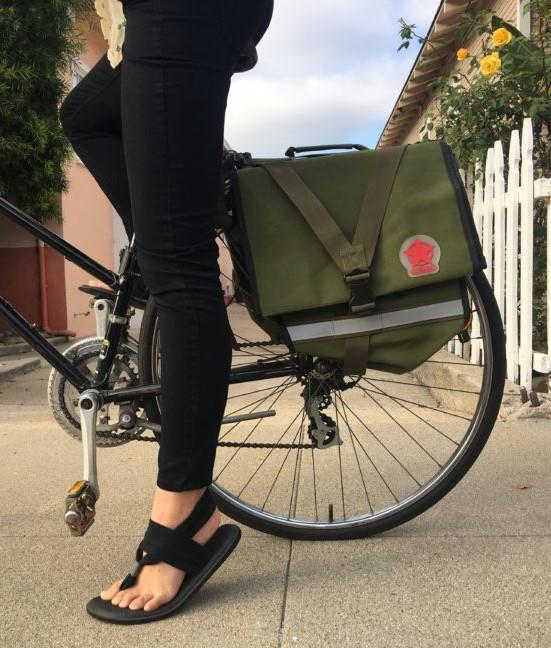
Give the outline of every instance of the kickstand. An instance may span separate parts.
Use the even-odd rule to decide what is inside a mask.
[[[96,390],[87,390],[79,397],[83,460],[83,479],[76,481],[66,494],[65,503],[65,521],[73,536],[83,536],[94,521],[95,515],[95,506],[100,494],[97,474],[96,431],[97,412],[101,405],[101,396]]]

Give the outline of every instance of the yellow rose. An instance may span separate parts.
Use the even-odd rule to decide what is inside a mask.
[[[492,35],[492,42],[495,47],[500,47],[505,45],[509,43],[512,39],[512,35],[510,31],[503,27],[502,27],[495,30]]]
[[[501,67],[501,61],[500,57],[498,53],[495,52],[482,58],[480,62],[480,70],[483,75],[488,76],[493,74],[498,71]]]
[[[461,48],[457,50],[457,60],[463,60],[467,58],[469,54],[469,53],[468,49],[464,48]]]

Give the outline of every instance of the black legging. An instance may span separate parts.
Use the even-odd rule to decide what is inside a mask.
[[[157,307],[161,342],[162,384],[162,437],[159,450],[157,486],[167,490],[184,492],[211,484],[218,436],[226,402],[231,361],[230,329],[219,278],[218,251],[214,230],[214,219],[221,176],[225,111],[232,73],[239,57],[252,37],[257,43],[271,20],[274,0],[123,0],[126,28],[122,63],[113,69],[104,55],[63,101],[60,114],[62,125],[74,148],[122,218],[129,237],[135,232],[139,268]]]

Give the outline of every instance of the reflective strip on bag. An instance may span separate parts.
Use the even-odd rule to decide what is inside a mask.
[[[324,338],[331,338],[347,336],[363,333],[375,333],[388,329],[462,316],[464,315],[464,306],[462,300],[458,299],[441,303],[361,317],[293,325],[287,327],[291,340],[294,342]]]

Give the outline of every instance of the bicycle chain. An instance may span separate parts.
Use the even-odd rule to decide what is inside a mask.
[[[237,344],[238,350],[242,348],[251,347],[269,346],[273,346],[275,342],[269,341],[264,341],[262,342],[253,342],[239,343]]]
[[[101,431],[96,431],[96,437],[120,439],[120,440],[131,441],[156,442],[157,440],[156,438],[150,436],[146,437],[128,432]]]
[[[242,447],[256,449],[270,449],[274,448],[283,449],[310,449],[317,446],[315,443],[306,444],[292,443],[262,443],[258,442],[254,443],[229,442],[220,441],[217,445],[220,447]],[[100,431],[96,431],[96,437],[117,439],[125,441],[157,442],[157,437],[143,436],[129,432]],[[262,342],[250,342],[238,344],[238,348],[266,346],[272,345],[273,341],[264,341]],[[302,377],[300,381],[304,385]]]
[[[251,443],[229,442],[220,442],[216,445],[224,447],[244,447],[258,449],[278,448],[279,449],[309,449],[317,446],[313,443],[309,444],[269,443]]]

